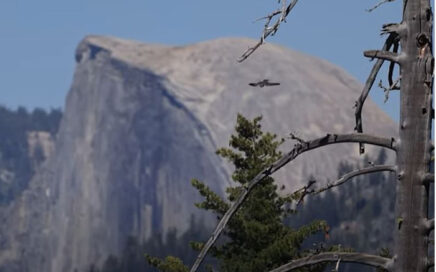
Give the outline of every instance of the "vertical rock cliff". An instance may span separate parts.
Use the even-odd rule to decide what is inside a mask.
[[[226,146],[239,111],[250,118],[263,114],[265,128],[284,137],[292,130],[304,138],[320,136],[327,132],[345,133],[353,130],[353,105],[361,88],[360,84],[340,69],[324,61],[273,45],[266,45],[244,64],[236,63],[237,56],[254,41],[243,39],[223,39],[182,47],[173,47],[145,44],[108,37],[89,36],[82,41],[76,50],[77,65],[72,86],[67,98],[64,115],[53,153],[18,200],[0,211],[0,271],[16,272],[39,271],[57,272],[84,271],[92,263],[100,263],[110,254],[118,255],[129,235],[145,240],[154,234],[175,228],[181,233],[188,228],[192,213],[210,227],[215,223],[210,217],[197,211],[192,204],[200,197],[189,183],[191,177],[203,180],[214,190],[222,193],[224,188],[230,184],[230,168],[213,153],[217,147]],[[278,182],[287,185],[288,190],[295,189],[311,175],[323,180],[336,177],[338,163],[343,160],[358,161],[357,145],[346,145],[327,148],[314,154],[302,156],[301,160],[290,165],[277,176]],[[367,102],[364,115],[367,131],[390,137],[395,131],[395,124],[372,103]],[[280,87],[252,88],[247,83],[265,78],[281,82]],[[282,148],[289,149],[293,143],[287,141]]]

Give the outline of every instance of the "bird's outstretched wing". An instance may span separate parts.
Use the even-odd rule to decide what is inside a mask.
[[[252,86],[253,87],[259,86],[258,85],[258,83],[249,83],[248,85]]]
[[[265,86],[277,86],[281,84],[277,82],[271,82],[267,81],[266,83],[265,81]]]

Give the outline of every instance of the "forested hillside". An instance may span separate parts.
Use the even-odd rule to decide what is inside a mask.
[[[338,244],[360,250],[380,249],[392,247],[393,206],[395,202],[394,189],[394,177],[387,174],[372,174],[355,180],[346,184],[337,192],[327,192],[321,195],[310,197],[299,206],[297,214],[288,224],[296,227],[309,222],[314,219],[322,219],[327,221],[331,228],[328,244]],[[54,139],[58,130],[62,112],[58,109],[48,111],[41,109],[29,111],[22,107],[14,110],[0,105],[0,205],[7,204],[19,195],[26,187],[39,164],[46,159],[42,144],[45,139]],[[208,232],[201,223],[192,218],[189,231],[180,236],[176,235],[176,231],[171,231],[165,235],[155,235],[146,241],[142,241],[135,237],[130,237],[127,241],[121,256],[111,256],[107,258],[102,267],[91,266],[88,271],[113,272],[127,272],[152,271],[143,255],[146,253],[162,257],[169,255],[177,256],[189,264],[195,259],[195,253],[189,246],[189,241],[206,239]],[[338,177],[358,166],[343,162],[338,170]],[[372,163],[381,164],[385,163],[386,155],[383,151],[374,162],[364,159],[364,164]],[[51,137],[32,141],[33,132],[46,133]],[[362,235],[371,239],[361,239]],[[324,182],[321,176],[318,182]],[[310,242],[317,243],[316,239]]]
[[[38,165],[46,159],[52,145],[51,139],[54,139],[57,132],[62,115],[61,109],[53,109],[49,111],[37,108],[30,112],[21,106],[16,111],[0,105],[0,205],[4,205],[9,203],[19,195],[26,187]]]
[[[107,258],[106,259],[101,267],[92,264],[87,272],[132,272],[159,271],[150,265],[149,265],[144,254],[148,254],[162,258],[169,256],[176,256],[180,258],[185,262],[191,264],[195,258],[197,253],[189,245],[190,241],[203,240],[207,239],[208,233],[209,230],[200,222],[191,217],[189,230],[179,237],[175,229],[170,231],[165,235],[161,234],[155,235],[146,241],[141,241],[136,237],[130,237],[128,238],[120,256],[119,257],[112,255]]]

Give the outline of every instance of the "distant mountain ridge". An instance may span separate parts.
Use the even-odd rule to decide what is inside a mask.
[[[271,44],[265,45],[244,63],[238,64],[236,60],[240,53],[256,41],[239,38],[226,38],[180,47],[144,44],[111,37],[89,36],[80,43],[76,51],[76,69],[53,154],[31,181],[28,188],[17,201],[0,211],[1,232],[0,271],[16,272],[39,271],[84,271],[93,263],[101,264],[109,255],[118,255],[130,235],[145,241],[157,232],[165,233],[174,228],[181,233],[188,229],[192,213],[210,227],[215,223],[213,219],[195,210],[193,203],[199,196],[189,184],[191,178],[203,179],[213,190],[221,192],[230,184],[230,168],[215,155],[216,148],[227,145],[238,112],[252,118],[262,114],[265,129],[284,137],[292,130],[305,139],[326,134],[352,132],[354,125],[353,106],[362,86],[349,75],[328,62]],[[339,161],[357,162],[358,158],[357,145],[332,146],[304,156],[278,173],[276,179],[290,191],[298,187],[312,175],[323,180],[336,178]],[[365,130],[383,136],[395,135],[396,124],[373,103],[368,100],[364,110]],[[260,88],[249,87],[248,83],[264,79],[280,82],[280,86]],[[285,142],[283,149],[292,148],[293,142]],[[368,154],[379,149],[368,147]]]

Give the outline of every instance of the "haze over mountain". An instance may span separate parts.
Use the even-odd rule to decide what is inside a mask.
[[[222,193],[230,183],[231,168],[214,153],[217,147],[226,146],[233,130],[237,112],[251,118],[262,114],[264,128],[285,138],[292,130],[305,139],[322,136],[326,133],[348,133],[354,130],[354,103],[363,87],[343,70],[327,62],[283,47],[268,44],[262,47],[248,60],[240,64],[235,61],[243,51],[256,41],[239,38],[226,38],[180,47],[146,44],[111,37],[89,36],[80,43],[75,54],[77,66],[52,154],[29,183],[28,187],[15,201],[0,210],[1,233],[0,271],[16,272],[39,271],[85,271],[91,263],[101,264],[110,254],[118,255],[129,235],[145,241],[158,232],[165,233],[174,228],[181,234],[189,227],[191,214],[210,228],[215,222],[213,218],[197,211],[192,203],[200,198],[189,182],[192,177],[203,180],[214,190]],[[331,146],[303,156],[276,174],[278,182],[287,186],[285,192],[292,191],[305,183],[310,176],[323,180],[336,178],[340,161],[356,162],[359,158],[357,144]],[[365,132],[389,137],[396,134],[396,124],[371,101],[366,102],[363,115]],[[280,82],[280,86],[257,88],[247,85],[265,79]],[[283,145],[284,151],[293,147],[293,142],[287,140]],[[379,149],[367,147],[367,153],[377,155]]]

